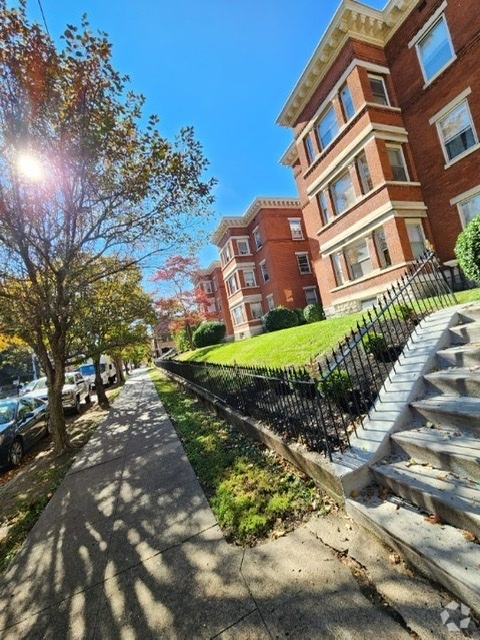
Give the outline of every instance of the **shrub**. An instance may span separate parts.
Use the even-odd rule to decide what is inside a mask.
[[[306,306],[304,310],[304,317],[307,323],[311,323],[319,321],[326,319],[325,318],[322,305],[318,303],[312,304]]]
[[[400,303],[394,306],[397,317],[403,320],[409,320],[415,317],[415,312],[413,308],[409,305],[405,303]]]
[[[300,308],[295,308],[293,310],[297,317],[298,323],[298,325],[302,325],[306,324],[306,320],[304,314],[304,309]]]
[[[319,390],[325,397],[336,402],[341,405],[348,403],[351,393],[351,382],[347,371],[343,370],[336,370],[327,377],[319,381]]]
[[[388,346],[383,334],[379,333],[372,332],[368,332],[363,343],[363,347],[366,354],[371,354],[376,357],[386,353],[388,350]]]
[[[455,247],[455,253],[461,268],[468,278],[474,281],[480,282],[480,216],[476,216],[470,222],[457,239]]]
[[[263,318],[263,323],[266,331],[271,332],[288,328],[293,327],[298,325],[298,321],[296,313],[292,310],[279,306],[267,312]]]
[[[205,322],[198,327],[193,334],[193,340],[195,347],[199,348],[202,347],[218,344],[222,341],[225,336],[226,328],[225,324],[220,322]]]
[[[173,334],[173,338],[176,346],[177,351],[180,353],[186,351],[190,349],[187,333],[185,329],[180,329]]]

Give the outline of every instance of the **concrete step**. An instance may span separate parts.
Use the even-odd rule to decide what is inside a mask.
[[[375,490],[369,495],[361,495],[355,499],[347,498],[345,508],[351,517],[382,540],[395,551],[401,554],[413,567],[444,586],[478,615],[480,611],[480,579],[478,566],[480,551],[479,545],[466,540],[462,531],[448,525],[430,524],[419,511],[406,505],[400,501],[394,502],[380,498]]]
[[[480,439],[468,436],[458,431],[423,427],[421,428],[398,432],[391,436],[392,440],[412,459],[420,463],[424,463],[443,470],[450,471],[461,476],[467,476],[471,479],[480,482]]]
[[[480,320],[480,305],[477,301],[469,305],[464,306],[459,314],[460,321],[466,323],[475,321]]]
[[[439,368],[445,368],[454,366],[459,367],[472,367],[480,365],[480,347],[475,345],[465,345],[463,346],[456,346],[445,349],[439,350],[436,355]]]
[[[452,396],[463,396],[480,397],[480,365],[478,369],[472,368],[454,368],[437,371],[423,376],[430,388],[437,392]]]
[[[480,320],[456,326],[450,328],[451,344],[454,345],[458,345],[470,343],[480,343]]]
[[[386,487],[397,495],[413,503],[428,514],[436,514],[440,517],[441,521],[466,531],[480,539],[480,491],[475,481],[461,478],[450,472],[427,465],[418,464],[408,460],[401,460],[395,462],[373,465],[371,469],[376,480],[380,485]],[[478,554],[480,559],[480,547],[478,547]]]
[[[435,397],[413,402],[409,404],[413,408],[424,418],[439,427],[454,427],[459,429],[472,431],[480,433],[480,398],[448,396],[435,396]]]

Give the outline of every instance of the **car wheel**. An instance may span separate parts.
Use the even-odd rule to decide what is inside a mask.
[[[11,466],[16,467],[20,464],[23,458],[23,446],[21,440],[15,439],[10,447],[9,454],[9,459]]]
[[[75,414],[79,414],[80,412],[80,399],[78,395],[77,394],[75,402],[74,411]]]

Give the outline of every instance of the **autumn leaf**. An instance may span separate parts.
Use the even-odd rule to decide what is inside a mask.
[[[434,514],[432,515],[426,516],[425,515],[424,520],[431,524],[442,524],[442,520],[439,514]]]

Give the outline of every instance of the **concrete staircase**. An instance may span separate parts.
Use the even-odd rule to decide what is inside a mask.
[[[409,404],[411,420],[407,427],[390,435],[390,453],[370,466],[370,471],[375,483],[347,500],[347,508],[350,514],[404,555],[415,566],[444,585],[475,612],[480,614],[480,304],[459,315],[459,325],[449,328],[450,347],[437,350],[435,370],[424,375],[424,395]]]

